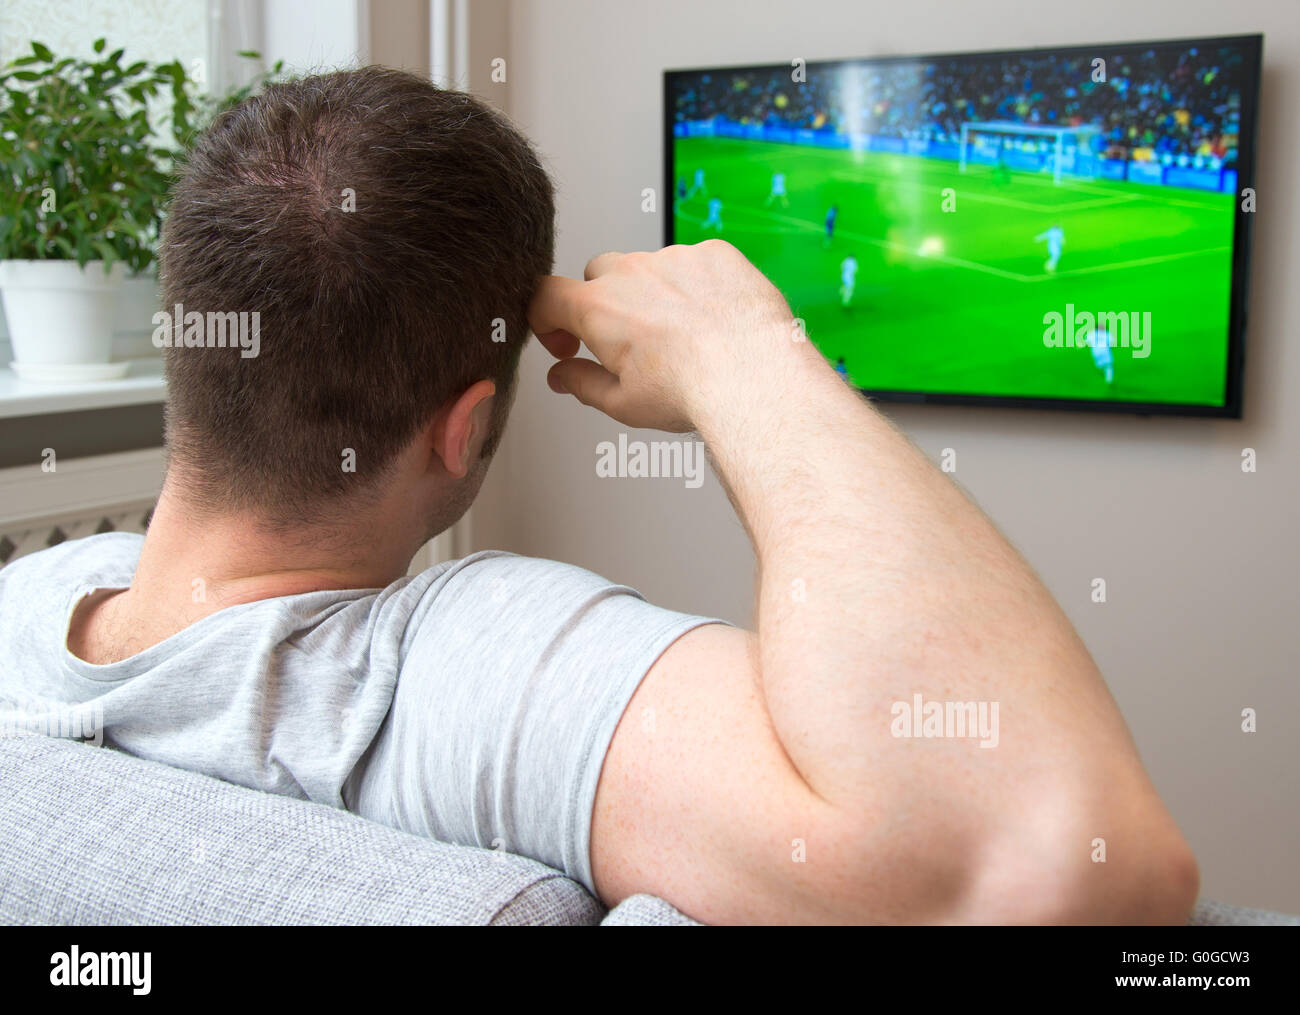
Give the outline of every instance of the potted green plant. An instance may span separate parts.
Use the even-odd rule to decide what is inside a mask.
[[[9,178],[0,189],[0,282],[16,372],[32,380],[94,379],[119,374],[122,366],[109,363],[116,294],[127,271],[141,272],[150,266],[169,182],[171,150],[160,145],[149,117],[149,102],[165,88],[188,105],[187,77],[179,61],[159,66],[140,61],[123,66],[121,48],[103,57],[103,39],[94,42],[95,59],[56,58],[47,47],[34,41],[31,52],[0,71],[0,167]]]

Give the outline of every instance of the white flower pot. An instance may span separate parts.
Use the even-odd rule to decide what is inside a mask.
[[[106,275],[102,261],[91,261],[83,268],[68,260],[0,260],[0,290],[16,369],[25,366],[41,369],[109,363],[118,295],[125,273],[125,265],[117,261]]]
[[[143,274],[126,276],[118,295],[116,314],[113,326],[113,360],[121,360],[161,356],[161,350],[153,345],[152,336],[156,327],[153,318],[160,308],[159,282],[155,271],[151,268]]]

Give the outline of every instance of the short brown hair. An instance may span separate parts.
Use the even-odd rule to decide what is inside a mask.
[[[554,189],[531,144],[500,115],[469,94],[445,90],[406,72],[370,67],[278,83],[221,115],[195,142],[173,191],[160,252],[163,310],[205,314],[259,313],[260,349],[254,358],[227,347],[166,348],[168,449],[209,506],[253,508],[272,518],[317,516],[329,504],[382,476],[396,454],[439,407],[479,379],[493,379],[498,389],[496,443],[528,330],[525,309],[539,279],[553,264]],[[354,451],[355,472],[343,469],[346,449]]]

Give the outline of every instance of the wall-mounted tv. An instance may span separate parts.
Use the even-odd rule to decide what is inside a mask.
[[[887,400],[1239,417],[1262,35],[1162,42],[667,71],[664,80],[665,191],[673,196],[664,241],[690,244],[716,235],[735,244],[783,291],[810,339],[850,382],[871,396]]]

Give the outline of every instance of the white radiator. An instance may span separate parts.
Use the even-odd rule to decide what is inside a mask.
[[[0,470],[0,566],[68,539],[73,539],[108,531],[144,532],[161,486],[164,462],[161,448],[49,463]]]
[[[66,540],[112,531],[144,533],[153,509],[153,501],[146,501],[129,507],[120,506],[52,520],[40,520],[17,523],[0,530],[0,567],[20,557],[58,544]]]
[[[109,531],[144,532],[161,486],[165,459],[160,448],[55,463],[52,472],[35,465],[0,470],[0,566],[63,541]],[[422,547],[412,562],[411,573],[470,552],[470,512],[459,523]]]

